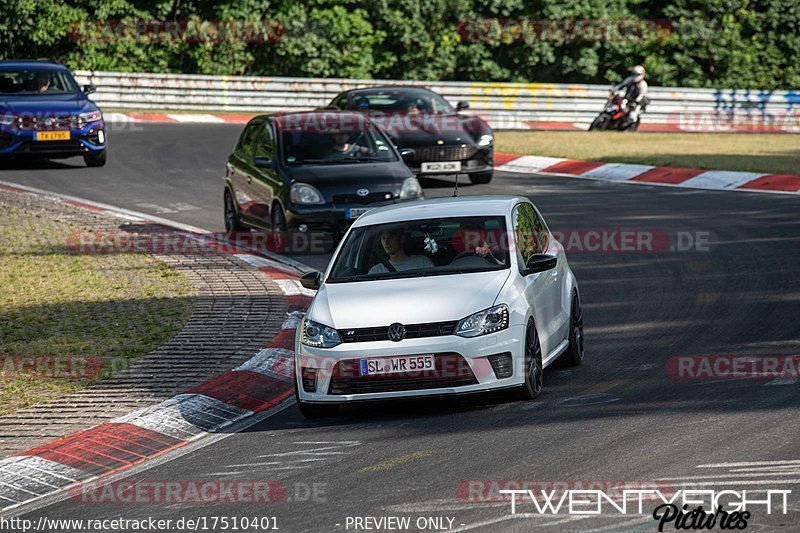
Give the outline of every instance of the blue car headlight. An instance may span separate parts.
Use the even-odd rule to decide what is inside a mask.
[[[337,330],[311,320],[305,319],[302,324],[302,329],[301,342],[305,345],[320,348],[331,348],[337,346],[342,342]]]
[[[17,123],[17,118],[16,116],[9,113],[4,113],[6,114],[0,114],[0,125],[13,125]]]
[[[88,123],[99,121],[103,119],[102,113],[98,110],[99,111],[93,111],[81,113],[78,116],[78,122],[81,126]]]

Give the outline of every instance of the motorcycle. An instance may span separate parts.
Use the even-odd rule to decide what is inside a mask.
[[[589,131],[635,131],[639,128],[641,113],[635,122],[628,120],[628,116],[629,110],[628,101],[625,97],[626,92],[624,88],[616,91],[611,91],[604,108],[600,114],[596,117],[589,127]],[[640,104],[643,113],[649,100],[645,97]]]

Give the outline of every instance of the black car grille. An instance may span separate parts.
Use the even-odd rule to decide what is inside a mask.
[[[371,192],[364,196],[360,196],[356,194],[343,194],[333,195],[333,204],[355,204],[364,205],[377,202],[385,201],[393,199],[394,195],[392,192],[386,191],[382,191],[380,192]]]
[[[404,339],[415,338],[434,337],[439,336],[452,335],[457,324],[457,321],[449,321],[445,322],[438,322],[408,325],[404,325],[406,332]],[[388,333],[389,326],[345,329],[338,330],[339,335],[344,343],[379,341],[389,340]]]
[[[460,354],[436,354],[434,358],[435,362],[435,368],[427,371],[405,372],[373,376],[361,376],[359,371],[360,365],[358,360],[340,361],[335,365],[328,391],[329,395],[342,395],[434,389],[465,386],[477,384],[478,382],[465,359]]]
[[[18,125],[19,129],[29,131],[41,131],[54,130],[73,129],[79,126],[76,116],[39,117],[33,116],[23,116],[18,119]]]
[[[422,162],[451,161],[456,161],[467,160],[474,156],[478,149],[474,146],[470,145],[458,145],[456,146],[439,146],[421,147],[415,148],[415,160]]]

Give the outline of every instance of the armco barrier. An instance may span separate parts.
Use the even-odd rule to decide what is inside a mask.
[[[548,126],[584,129],[602,108],[610,86],[565,84],[461,82],[413,82],[393,80],[374,80],[253,77],[77,71],[76,75],[82,84],[94,84],[99,89],[92,97],[99,105],[114,109],[255,112],[313,109],[327,105],[339,92],[359,87],[400,84],[429,87],[443,95],[452,103],[462,100],[469,102],[471,111],[484,117],[497,129],[528,129]],[[650,91],[652,102],[647,111],[646,122],[664,130],[705,131],[762,130],[800,132],[800,91],[719,90],[653,87]]]

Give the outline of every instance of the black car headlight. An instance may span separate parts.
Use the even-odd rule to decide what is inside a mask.
[[[296,183],[291,186],[290,193],[290,201],[296,204],[315,205],[324,204],[325,201],[321,193],[312,185],[304,183]]]
[[[400,194],[400,199],[413,199],[422,197],[423,193],[421,186],[419,182],[416,177],[408,177],[403,183]]]
[[[475,337],[500,331],[507,328],[509,324],[509,312],[507,304],[501,304],[491,308],[475,313],[461,320],[456,327],[455,334],[464,337]]]
[[[342,342],[337,330],[311,320],[305,319],[302,324],[302,331],[301,342],[305,345],[320,348],[331,348],[337,346]]]

